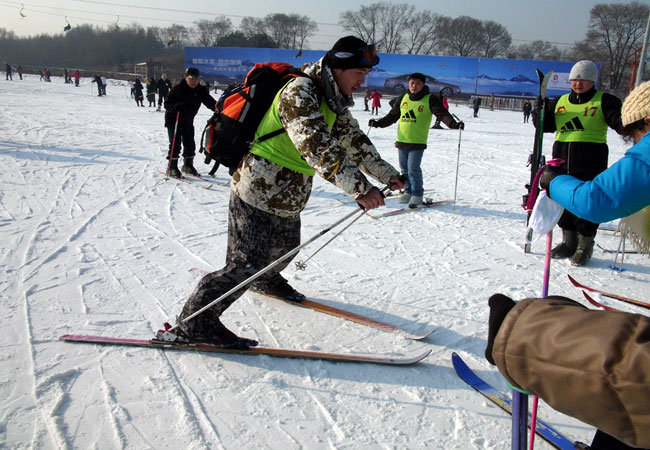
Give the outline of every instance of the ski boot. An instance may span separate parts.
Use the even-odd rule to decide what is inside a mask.
[[[551,257],[554,259],[562,259],[571,257],[576,251],[578,244],[578,235],[577,231],[573,230],[568,230],[562,229],[563,237],[562,243],[552,249]]]
[[[167,323],[164,324],[165,330],[159,330],[156,336],[156,340],[181,344],[204,344],[213,345],[227,349],[245,350],[258,345],[258,341],[237,336],[223,325],[219,319],[214,319],[211,323],[211,329],[207,331],[196,330],[189,324],[178,321],[176,327],[173,331],[169,331],[172,327]]]
[[[255,284],[252,287],[253,291],[274,297],[284,300],[298,303],[306,299],[304,295],[296,290],[281,276],[279,274],[269,282],[263,282]]]
[[[571,264],[576,267],[583,266],[589,261],[591,257],[593,252],[593,248],[595,240],[595,236],[585,236],[581,234],[578,234],[578,243],[577,248],[571,259]]]
[[[183,166],[181,170],[182,172],[196,177],[200,177],[200,175],[194,167],[193,164],[193,158],[184,158],[184,162]]]
[[[412,196],[409,201],[408,203],[409,208],[416,208],[423,203],[423,197],[421,196]]]
[[[170,161],[168,168],[166,172],[167,176],[174,178],[178,178],[180,179],[184,178],[181,173],[177,165],[177,163],[178,159],[174,158]]]

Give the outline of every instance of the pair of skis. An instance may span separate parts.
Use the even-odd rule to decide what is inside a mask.
[[[59,339],[69,342],[145,347],[169,350],[184,350],[220,353],[233,353],[247,355],[264,355],[276,357],[310,359],[316,359],[345,362],[370,363],[388,365],[409,365],[414,364],[424,359],[431,353],[430,349],[403,356],[392,356],[373,354],[330,353],[279,348],[252,347],[248,349],[230,349],[214,345],[191,343],[183,343],[162,341],[155,339],[146,340],[140,339],[116,338],[101,336],[71,335],[67,334]],[[392,325],[342,309],[336,308],[311,300],[305,300],[301,302],[295,302],[283,300],[287,303],[335,316],[383,331],[396,334],[412,340],[424,340],[435,330],[432,328],[425,330],[418,334],[410,333]],[[282,300],[277,297],[259,293],[259,294]]]
[[[595,306],[603,308],[603,309],[616,310],[616,308],[610,307],[600,303],[595,300],[584,291],[596,293],[609,298],[646,309],[650,309],[650,303],[620,295],[611,293],[598,289],[590,287],[580,283],[571,276],[567,275],[571,283],[578,288],[583,289],[583,293],[589,302]]]
[[[537,174],[542,167],[543,153],[543,140],[545,113],[545,104],[548,99],[546,95],[549,81],[554,72],[552,70],[545,75],[537,68],[537,73],[540,85],[539,94],[538,98],[542,100],[542,107],[538,112],[539,116],[534,141],[533,152],[530,156],[529,162],[531,169],[530,180],[527,186],[527,192],[523,197],[522,207],[526,210],[527,214],[526,227],[528,225],[534,204],[535,204],[537,188],[534,184]],[[525,253],[531,252],[532,228],[527,233],[524,249]]]

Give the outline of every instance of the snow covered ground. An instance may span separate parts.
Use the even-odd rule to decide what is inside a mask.
[[[484,358],[489,296],[498,291],[518,299],[541,294],[545,240],[534,243],[532,255],[522,252],[525,216],[519,202],[530,173],[525,166],[534,132],[518,112],[482,111],[476,120],[467,107],[450,107],[468,125],[462,135],[457,204],[376,220],[364,217],[313,258],[304,272],[291,267],[284,272],[294,286],[312,298],[415,331],[430,325],[437,329],[425,342],[417,342],[249,293],[225,313],[224,322],[243,336],[258,339],[262,345],[334,352],[405,354],[430,347],[432,354],[420,364],[406,367],[184,352],[64,343],[57,339],[65,333],[150,338],[164,321],[173,321],[202,271],[221,267],[225,253],[228,196],[227,174],[219,172],[216,181],[185,183],[163,179],[167,141],[162,114],[135,105],[124,86],[109,82],[107,97],[99,97],[87,77],[77,89],[55,77],[50,84],[28,75],[24,81],[0,82],[0,235],[1,241],[0,328],[4,343],[0,347],[0,447],[52,449],[278,448],[401,449],[509,449],[510,418],[458,379],[451,365],[451,352],[458,352],[484,379],[505,390],[502,377]],[[635,255],[626,256],[624,273],[609,270],[614,256],[597,250],[588,268],[574,268],[566,261],[552,263],[550,293],[582,298],[565,276],[570,273],[584,283],[648,301],[649,259]],[[425,184],[434,199],[453,198],[459,132],[432,129],[423,164]],[[319,179],[303,218],[303,241],[355,209],[337,188]],[[590,441],[594,429],[540,404],[540,416],[572,439]],[[396,126],[371,130],[370,137],[387,160],[397,165]],[[627,147],[618,136],[610,134],[610,164],[620,158]],[[617,248],[618,236],[602,231],[596,241],[607,248]],[[295,259],[306,259],[328,238],[313,243]],[[359,104],[354,110],[364,130],[369,116]],[[210,113],[204,108],[196,120],[198,134]],[[553,137],[548,135],[545,147],[548,156]],[[551,448],[538,439],[537,449]]]

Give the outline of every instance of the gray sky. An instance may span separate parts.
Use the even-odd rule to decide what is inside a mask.
[[[209,19],[219,15],[227,15],[236,27],[243,16],[262,17],[270,13],[296,13],[307,16],[318,24],[320,30],[310,40],[310,49],[328,49],[344,32],[338,24],[340,13],[347,10],[357,11],[362,5],[369,5],[377,1],[339,0],[316,1],[308,0],[276,0],[272,1],[256,0],[217,1],[199,0],[121,0],[117,1],[73,0],[28,0],[24,2],[0,0],[0,28],[11,30],[19,36],[28,36],[43,33],[51,34],[62,33],[67,18],[71,25],[89,23],[105,26],[116,23],[123,25],[136,22],[144,26],[168,26],[175,22],[188,26],[200,19]],[[521,44],[527,41],[542,40],[560,44],[565,43],[570,44],[584,38],[591,8],[598,3],[622,3],[626,1],[589,0],[413,0],[401,2],[415,5],[418,10],[430,10],[436,13],[452,17],[467,15],[480,20],[493,20],[505,26],[511,33],[514,44]],[[650,4],[650,0],[639,0],[643,3]]]

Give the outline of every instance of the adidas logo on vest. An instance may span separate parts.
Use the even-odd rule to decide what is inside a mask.
[[[571,121],[567,121],[561,128],[560,131],[563,132],[584,131],[584,127],[578,117],[574,117]]]
[[[410,110],[403,115],[402,114],[401,121],[415,122],[416,120],[416,116],[413,110]]]

